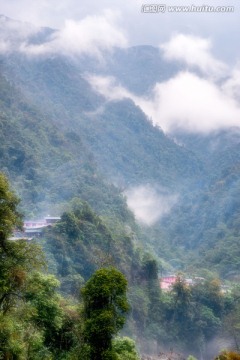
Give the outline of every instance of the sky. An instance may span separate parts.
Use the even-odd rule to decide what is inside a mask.
[[[145,44],[157,46],[166,40],[175,33],[184,33],[211,39],[213,43],[213,50],[216,56],[230,63],[234,63],[240,55],[240,48],[238,45],[238,41],[240,30],[240,5],[239,1],[233,0],[209,0],[205,2],[197,0],[192,1],[190,0],[168,0],[153,3],[149,0],[132,0],[128,2],[120,0],[103,0],[99,1],[93,0],[40,0],[36,1],[28,0],[1,0],[0,13],[14,19],[33,23],[38,26],[45,26],[60,29],[64,28],[66,21],[73,20],[77,23],[87,17],[101,16],[110,11],[115,14],[118,18],[117,22],[122,34],[127,38],[129,45],[143,45]],[[234,12],[223,12],[193,11],[189,12],[183,11],[173,12],[168,9],[172,6],[191,6],[195,7],[204,5],[216,8],[217,7],[230,6],[234,7]],[[150,4],[165,5],[165,11],[161,12],[160,6],[157,13],[150,12]]]

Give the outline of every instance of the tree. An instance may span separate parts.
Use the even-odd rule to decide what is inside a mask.
[[[173,315],[174,319],[178,321],[184,325],[189,314],[191,298],[191,293],[190,289],[183,278],[181,276],[177,276],[176,282],[173,284],[171,292],[172,292],[173,298],[174,307],[174,311]]]
[[[40,268],[44,263],[44,259],[42,251],[38,245],[19,240],[19,241],[6,241],[5,251],[1,246],[0,249],[0,312],[6,313],[14,306],[16,302],[23,299],[23,294],[27,280],[28,274],[32,271]]]
[[[109,360],[116,359],[112,346],[112,339],[123,326],[125,322],[125,315],[129,308],[126,296],[127,285],[127,281],[123,274],[113,267],[103,268],[96,271],[82,290],[82,295],[84,303],[84,330],[83,332],[85,344],[87,344],[89,348],[89,359],[94,360]]]
[[[50,359],[43,350],[42,333],[34,327],[32,323],[26,320],[29,315],[29,307],[24,305],[24,293],[26,289],[28,274],[34,269],[40,268],[43,264],[43,254],[41,250],[37,245],[31,244],[22,240],[18,241],[10,241],[9,238],[12,234],[14,228],[21,227],[22,222],[21,216],[17,209],[19,201],[15,194],[11,191],[6,177],[0,173],[0,359],[25,359],[30,358],[26,353],[37,352],[41,348],[42,357],[38,356],[37,359]],[[32,360],[37,358],[31,356]]]
[[[161,332],[161,317],[162,313],[161,294],[158,276],[158,265],[156,260],[148,253],[143,256],[143,278],[145,279],[148,298],[149,300],[148,309],[148,313],[146,319],[146,329],[147,331],[145,336],[149,336],[151,334],[151,338],[157,339],[159,336],[159,332]]]
[[[226,315],[223,322],[223,330],[224,334],[225,334],[232,339],[236,350],[240,352],[240,305],[238,302],[234,307],[232,311],[227,314]]]
[[[11,190],[7,179],[4,175],[0,173],[0,312],[6,313],[14,304],[17,299],[21,298],[22,294],[21,293],[24,287],[28,273],[33,269],[39,268],[43,263],[43,253],[37,245],[30,244],[24,241],[8,241],[9,237],[12,235],[14,228],[21,227],[22,223],[22,218],[17,208],[19,200]]]
[[[17,205],[19,204],[19,200],[16,196],[11,190],[7,179],[4,174],[0,173],[0,248],[7,251],[7,240],[11,235],[15,227],[21,227],[22,223],[22,218],[20,214],[17,209]]]
[[[127,337],[120,338],[122,337],[118,337],[114,339],[113,344],[114,351],[116,352],[117,356],[117,360],[140,360],[140,358],[136,350],[135,341]]]
[[[33,272],[29,277],[27,282],[27,286],[25,291],[23,295],[26,302],[31,304],[32,310],[32,315],[31,320],[39,329],[44,330],[45,342],[48,347],[54,347],[55,343],[55,338],[57,333],[61,328],[63,320],[63,312],[61,308],[60,303],[61,297],[57,294],[56,290],[60,285],[59,281],[52,275],[46,275],[39,272]]]

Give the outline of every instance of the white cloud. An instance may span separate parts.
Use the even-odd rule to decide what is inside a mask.
[[[207,133],[221,129],[236,126],[240,126],[240,108],[238,103],[224,92],[217,85],[210,81],[203,79],[192,73],[188,72],[183,72],[166,82],[157,84],[155,87],[152,100],[147,105],[142,107],[145,112],[149,112],[155,123],[160,125],[166,132],[171,132],[177,129],[192,132]]]
[[[197,35],[207,36],[211,35],[217,50],[221,57],[232,63],[234,58],[240,55],[240,50],[238,45],[239,25],[239,0],[231,0],[230,6],[235,6],[235,11],[230,13],[204,13],[182,12],[170,13],[166,11],[164,14],[145,14],[141,12],[143,1],[139,0],[124,1],[120,0],[102,0],[97,2],[96,0],[64,0],[1,0],[1,13],[18,20],[31,22],[37,26],[47,26],[58,29],[63,27],[66,19],[71,19],[77,22],[84,17],[100,13],[104,9],[109,9],[122,12],[121,27],[128,32],[131,45],[140,45],[147,44],[157,46],[160,41],[166,41],[173,32],[186,32]],[[194,5],[198,6],[203,5],[203,0],[195,0]],[[211,5],[219,6],[219,0],[211,0]],[[170,5],[179,5],[179,0],[171,0]],[[221,5],[229,5],[229,0],[221,0]]]
[[[134,98],[134,94],[133,94],[119,84],[116,83],[116,79],[114,77],[110,76],[103,76],[87,74],[86,79],[94,89],[102,95],[109,100],[120,100],[124,98]]]
[[[160,47],[163,51],[163,54],[166,59],[172,61],[179,61],[184,63],[193,68],[197,68],[203,72],[204,74],[211,75],[218,77],[226,74],[227,66],[222,62],[218,60],[212,56],[211,51],[212,45],[210,40],[203,38],[195,36],[182,34],[178,34],[173,36],[170,41],[161,45]]]
[[[9,51],[11,48],[11,44],[7,41],[3,39],[0,39],[0,54],[4,54],[8,52],[9,52]]]
[[[173,132],[176,130],[181,130],[189,132],[206,133],[229,127],[236,126],[240,127],[240,108],[238,103],[224,91],[214,83],[208,80],[201,78],[195,74],[188,72],[181,72],[174,77],[167,81],[162,83],[157,83],[152,93],[150,98],[146,98],[137,96],[116,83],[113,78],[93,76],[88,79],[93,88],[104,96],[109,100],[120,100],[124,98],[129,98],[133,100],[136,105],[140,107],[145,114],[152,120],[155,125],[159,125],[165,132]]]
[[[27,54],[34,55],[41,55],[58,53],[71,56],[74,55],[79,55],[86,54],[101,57],[102,51],[110,51],[114,46],[123,47],[127,46],[127,40],[122,31],[117,25],[117,21],[118,15],[111,11],[105,11],[102,16],[88,16],[80,21],[66,20],[63,29],[54,32],[48,41],[40,45],[34,45],[26,43],[22,44],[20,48],[21,51]]]
[[[0,16],[0,53],[2,53],[11,52],[19,49],[19,45],[33,35],[34,35],[41,31],[42,30],[30,24],[11,20],[7,18],[4,16]]]
[[[0,15],[0,28],[1,32],[0,34],[1,38],[3,38],[11,40],[17,40],[15,39],[22,40],[26,39],[30,36],[40,31],[40,28],[36,27],[33,25],[29,23],[25,22],[21,22],[9,19],[6,17],[2,15]]]
[[[172,207],[176,204],[178,196],[176,195],[170,195],[163,189],[159,189],[157,190],[149,186],[142,185],[126,190],[125,194],[127,197],[127,203],[129,207],[133,212],[136,218],[136,220],[147,225],[152,225],[170,212]]]
[[[240,105],[239,101],[240,79],[240,67],[236,67],[231,75],[225,73],[225,80],[219,81],[215,81],[214,77],[205,76],[205,78],[196,73],[188,71],[181,71],[172,78],[164,82],[156,83],[151,94],[147,97],[135,95],[123,87],[112,77],[88,76],[88,80],[94,89],[110,100],[120,100],[127,97],[133,100],[152,121],[155,125],[159,125],[165,132],[173,132],[177,130],[199,133],[207,133],[235,126],[240,127]],[[216,59],[211,55],[209,41],[204,39],[197,38],[194,46],[194,38],[183,36],[177,44],[178,45],[183,41],[184,46],[176,51],[179,46],[170,46],[168,56],[172,57],[175,55],[184,59],[186,63],[196,65],[204,71],[215,75],[219,75],[221,71],[226,71],[227,67]]]
[[[42,28],[38,28],[28,24],[10,20],[3,17],[0,18],[0,51],[4,52],[9,51],[18,51],[28,55],[36,56],[43,55],[62,54],[68,56],[78,56],[84,54],[100,57],[103,52],[110,51],[114,47],[123,47],[127,46],[127,39],[118,24],[119,14],[109,10],[105,10],[102,15],[98,15],[88,16],[79,21],[70,20],[66,20],[62,29],[53,31],[43,43],[39,44],[35,44],[31,43],[31,35],[42,32]]]

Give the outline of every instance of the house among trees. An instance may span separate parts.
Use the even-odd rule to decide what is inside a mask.
[[[13,236],[9,238],[9,240],[16,241],[21,239],[22,240],[32,240],[34,236],[40,236],[40,235],[45,227],[51,226],[61,219],[60,217],[54,217],[48,216],[43,219],[39,220],[28,220],[24,221],[23,227],[23,231],[16,230],[13,232]]]
[[[179,277],[178,275],[170,275],[160,278],[160,288],[164,291],[170,291],[175,283]],[[201,277],[196,277],[192,278],[184,278],[182,279],[187,286],[192,286],[198,283],[200,283],[204,281],[205,279]]]
[[[47,226],[51,226],[61,219],[59,218],[61,217],[54,217],[48,216],[41,220],[31,221],[27,221],[29,220],[24,221],[24,227],[23,225],[24,230],[24,234],[27,236],[40,235],[43,229],[47,227]]]
[[[171,275],[167,276],[160,278],[160,287],[162,290],[169,291],[171,290],[172,286],[176,281],[177,280],[177,276],[175,275]]]

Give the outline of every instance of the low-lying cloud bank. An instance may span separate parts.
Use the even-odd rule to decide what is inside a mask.
[[[181,131],[206,134],[222,129],[226,129],[232,127],[240,127],[240,104],[239,100],[240,80],[240,67],[237,65],[231,73],[227,65],[216,59],[211,53],[211,44],[209,40],[183,35],[176,35],[176,37],[171,39],[168,43],[162,45],[163,56],[170,61],[182,62],[185,68],[167,81],[155,84],[150,95],[146,96],[137,96],[118,84],[114,78],[110,77],[92,76],[88,75],[88,80],[94,89],[103,95],[109,100],[120,100],[124,98],[129,98],[152,120],[153,124],[160,126],[165,132],[170,133]],[[200,75],[199,69],[203,75]]]
[[[67,56],[80,56],[85,54],[97,57],[101,57],[102,52],[109,51],[114,47],[127,47],[127,40],[122,29],[118,27],[118,20],[119,14],[115,12],[106,10],[102,15],[88,16],[80,21],[66,20],[64,27],[60,30],[54,30],[48,35],[43,43],[37,44],[31,42],[31,35],[40,33],[44,30],[28,24],[10,20],[3,17],[0,18],[0,53],[12,52],[17,51],[24,54],[32,56],[39,56],[59,54]]]
[[[124,98],[130,98],[151,120],[154,124],[159,126],[167,133],[173,133],[179,131],[208,134],[208,133],[236,126],[240,128],[240,66],[238,65],[231,71],[228,66],[213,56],[211,40],[190,35],[177,34],[168,41],[160,46],[160,52],[165,60],[183,64],[180,72],[166,81],[153,84],[152,92],[146,96],[138,96],[122,86],[112,77],[93,76],[88,75],[87,79],[94,89],[109,100],[120,100]],[[67,20],[64,27],[60,30],[47,31],[29,24],[15,21],[0,16],[0,54],[18,52],[30,56],[49,56],[58,54],[71,57],[87,55],[102,59],[105,53],[110,51],[115,47],[126,47],[128,43],[127,38],[122,30],[118,25],[120,15],[112,11],[105,11],[100,15],[88,16],[80,21]],[[37,42],[40,34],[44,35],[46,40],[42,43]]]
[[[135,216],[136,220],[146,225],[152,225],[161,219],[163,216],[168,214],[171,210],[173,206],[177,203],[178,197],[176,194],[169,194],[165,189],[161,188],[155,188],[148,185],[143,185],[128,189],[125,193],[127,199],[127,203],[129,207],[133,212]]]

